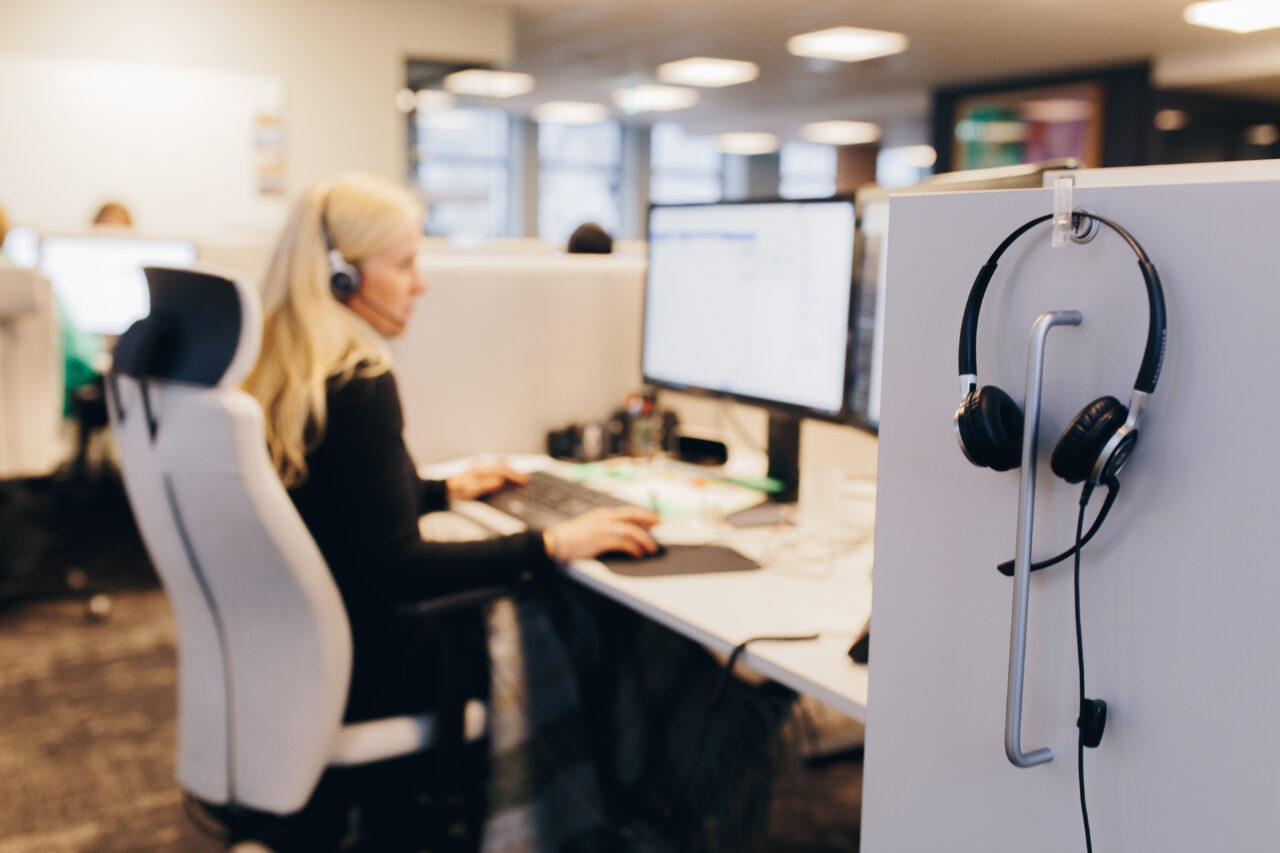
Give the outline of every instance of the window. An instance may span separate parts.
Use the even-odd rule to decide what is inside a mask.
[[[660,122],[653,126],[651,134],[651,174],[650,197],[652,202],[660,204],[719,201],[722,196],[722,155],[711,137],[686,136],[678,124],[671,122]]]
[[[836,190],[837,156],[835,146],[801,142],[790,142],[783,145],[780,152],[780,178],[779,195],[783,198],[821,198],[834,195]]]
[[[617,235],[620,222],[621,155],[621,127],[615,122],[607,121],[588,125],[542,123],[538,125],[539,184],[538,227],[540,239],[555,244],[564,244],[575,229],[584,222],[594,222],[612,235]]]
[[[419,111],[416,118],[417,144],[416,178],[425,193],[428,206],[427,233],[466,239],[506,237],[508,216],[510,173],[510,130],[508,114],[500,110],[459,106],[453,108]]]

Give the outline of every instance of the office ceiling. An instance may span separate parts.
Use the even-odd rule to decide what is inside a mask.
[[[509,103],[518,112],[544,101],[565,99],[607,102],[613,88],[652,80],[657,64],[696,55],[751,60],[762,70],[754,83],[704,91],[697,107],[665,114],[695,133],[761,129],[795,139],[802,122],[831,119],[871,120],[886,125],[886,144],[922,141],[931,91],[942,86],[1140,61],[1152,61],[1157,86],[1210,91],[1280,101],[1280,29],[1244,35],[1188,25],[1181,16],[1189,0],[787,0],[508,0],[515,18],[516,57],[509,67],[536,75],[536,90]],[[844,24],[900,32],[911,38],[904,54],[851,64],[800,58],[788,54],[784,44],[789,36]],[[648,122],[664,114],[646,114],[634,120]]]

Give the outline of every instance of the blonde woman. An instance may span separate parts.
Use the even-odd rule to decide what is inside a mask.
[[[512,583],[526,573],[549,573],[557,560],[591,556],[608,551],[625,551],[637,556],[657,549],[647,530],[658,521],[656,514],[640,509],[596,510],[548,529],[479,542],[434,544],[419,538],[419,515],[446,508],[451,499],[478,497],[524,476],[502,465],[481,466],[444,482],[420,480],[402,437],[402,410],[385,340],[402,334],[427,283],[416,263],[424,212],[409,192],[370,176],[350,174],[310,189],[295,207],[276,247],[263,287],[265,322],[261,356],[245,387],[263,406],[269,452],[299,511],[327,561],[346,604],[353,634],[354,666],[347,711],[348,721],[413,710],[425,702],[422,643],[407,642],[391,616],[400,604],[468,589]]]

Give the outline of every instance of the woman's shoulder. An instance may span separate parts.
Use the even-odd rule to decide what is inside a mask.
[[[326,400],[330,420],[349,414],[373,415],[382,418],[389,418],[398,423],[401,417],[401,409],[397,386],[393,374],[387,369],[372,374],[361,368],[357,368],[356,372],[348,377],[338,376],[330,377],[326,384]]]

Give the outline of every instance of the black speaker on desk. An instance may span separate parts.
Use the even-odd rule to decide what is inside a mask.
[[[670,436],[667,446],[668,452],[681,461],[692,464],[713,466],[726,464],[728,454],[727,447],[723,441],[692,435],[685,435],[677,428]]]

